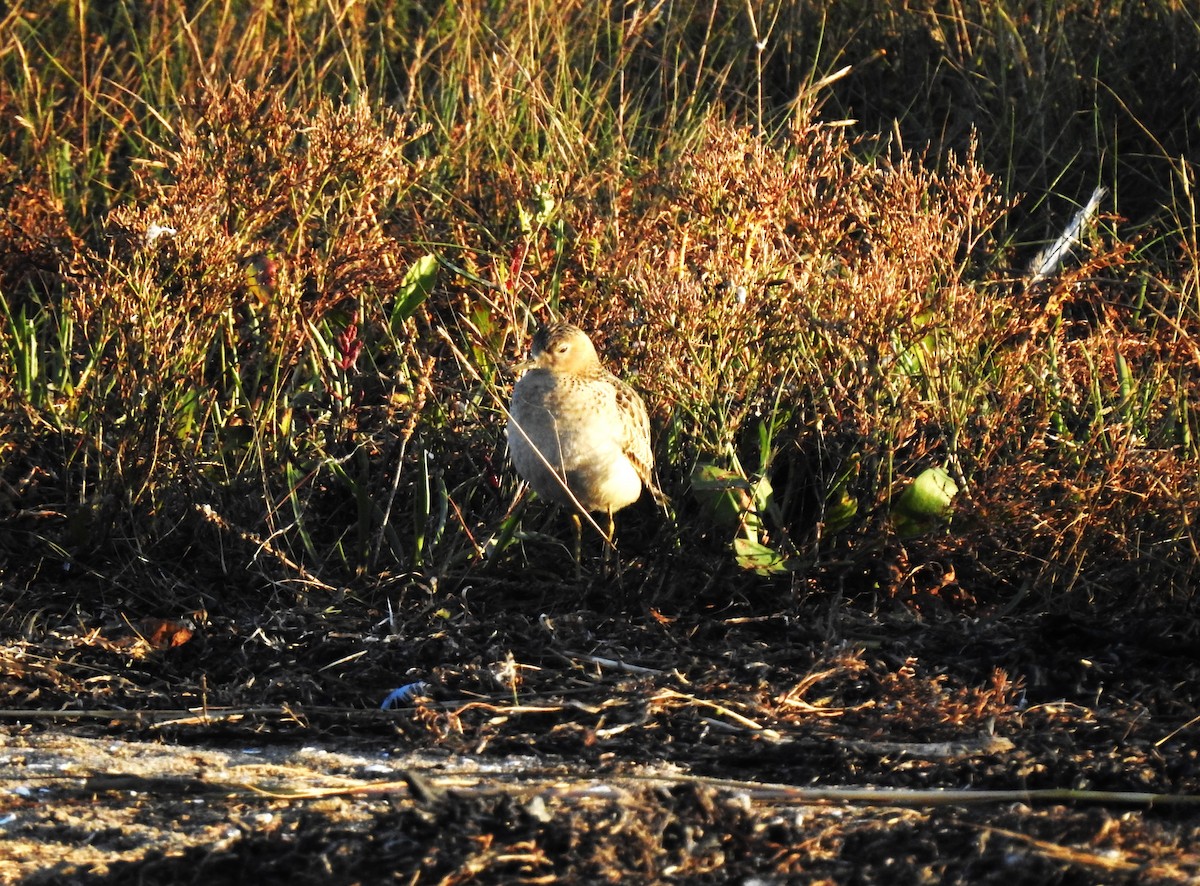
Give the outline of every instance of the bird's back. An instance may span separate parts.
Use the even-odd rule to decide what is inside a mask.
[[[648,420],[639,396],[619,379],[602,369],[584,374],[559,373],[537,367],[525,373],[514,388],[508,434],[511,457],[518,472],[543,497],[571,506],[576,502],[587,511],[615,511],[637,500],[652,465]]]

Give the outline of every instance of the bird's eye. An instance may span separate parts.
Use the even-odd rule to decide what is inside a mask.
[[[558,346],[556,350],[560,354],[564,354],[569,350],[569,346],[567,344],[563,344]]]

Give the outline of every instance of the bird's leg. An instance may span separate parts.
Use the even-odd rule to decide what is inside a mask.
[[[614,536],[615,532],[615,524],[612,509],[608,508],[606,512],[607,518],[602,550],[602,572],[607,578],[611,575],[615,554]]]
[[[578,581],[582,578],[581,555],[582,533],[582,526],[580,517],[578,513],[573,511],[571,515],[571,519],[574,533],[573,546],[574,561],[575,565],[576,579]]]

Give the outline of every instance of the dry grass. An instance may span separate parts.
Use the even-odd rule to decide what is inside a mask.
[[[758,485],[762,541],[786,582],[894,594],[955,592],[959,598],[1150,602],[1191,597],[1197,564],[1200,266],[1195,207],[1194,135],[1145,91],[1138,67],[1154,34],[1171,76],[1187,87],[1200,31],[1182,3],[1061,10],[1028,19],[1004,2],[911,7],[851,22],[835,5],[714,3],[690,15],[657,5],[606,8],[584,3],[428,7],[318,4],[237,16],[227,8],[186,16],[182,5],[13,7],[0,26],[0,108],[17,123],[0,141],[0,522],[0,579],[21,586],[67,564],[104,575],[187,558],[198,571],[237,575],[253,561],[252,588],[290,578],[369,582],[402,573],[414,588],[524,561],[566,576],[570,567],[549,544],[495,551],[515,482],[504,461],[505,371],[536,322],[561,314],[597,332],[604,353],[646,392],[658,427],[658,462],[678,505],[678,530],[662,532],[643,559],[715,568],[735,535],[689,502],[687,480],[696,464],[719,463]],[[1076,258],[1047,283],[1026,285],[1027,241],[1053,237],[1098,177],[1115,193]],[[961,487],[948,525],[902,538],[891,517],[897,493],[926,468],[944,464]],[[170,599],[181,578],[156,565],[125,598]],[[1057,160],[1083,114],[1089,138]],[[849,62],[851,75],[817,81]]]

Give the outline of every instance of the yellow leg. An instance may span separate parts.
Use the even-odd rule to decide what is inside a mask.
[[[574,532],[573,549],[576,577],[578,581],[582,576],[581,559],[581,550],[582,526],[579,514],[572,512],[571,519]]]
[[[603,541],[602,570],[606,578],[610,578],[612,573],[615,560],[615,548],[614,544],[615,524],[611,508],[606,511],[607,520],[605,528],[605,536]]]
[[[607,572],[614,551],[615,521],[610,508],[606,513],[607,519],[604,529],[603,550],[601,561],[602,571]],[[578,512],[572,512],[571,517],[574,535],[573,542],[573,551],[577,580],[582,578],[582,519]]]

